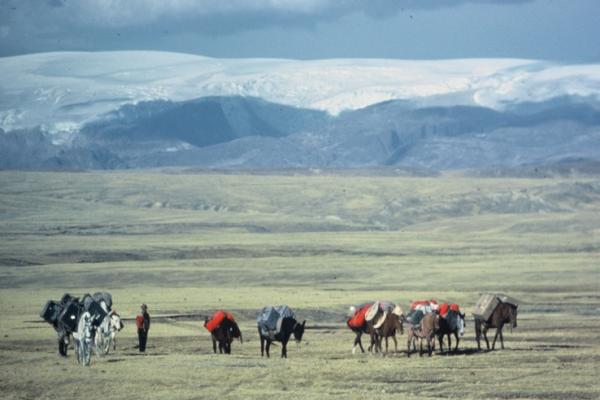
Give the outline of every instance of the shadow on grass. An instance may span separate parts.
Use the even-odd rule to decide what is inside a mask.
[[[474,348],[470,348],[462,349],[457,349],[459,350],[447,352],[449,351],[439,352],[434,353],[437,355],[444,356],[457,356],[472,355],[483,354],[487,352],[488,351],[483,350],[479,350]]]

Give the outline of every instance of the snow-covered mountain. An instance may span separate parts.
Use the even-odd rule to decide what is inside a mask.
[[[477,168],[495,165],[514,166],[579,158],[600,159],[600,64],[566,65],[543,61],[515,59],[413,60],[342,59],[305,61],[274,59],[217,59],[177,53],[128,51],[89,53],[49,53],[0,58],[0,168],[108,168],[174,165],[195,165],[211,167],[270,167],[403,165],[424,168]]]
[[[600,99],[600,65],[563,65],[533,60],[511,59],[476,59],[419,61],[371,59],[339,59],[308,61],[273,59],[218,59],[184,54],[160,52],[126,51],[88,53],[84,52],[46,53],[0,58],[0,128],[7,130],[42,125],[51,130],[70,130],[122,105],[157,99],[179,101],[208,96],[250,96],[290,106],[323,110],[335,115],[344,110],[353,110],[391,99],[407,99],[422,105],[472,105],[501,109],[510,103],[537,102],[563,96],[592,96]]]

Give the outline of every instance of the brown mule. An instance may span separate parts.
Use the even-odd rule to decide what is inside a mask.
[[[492,345],[491,350],[495,349],[495,344],[498,337],[500,338],[501,348],[504,349],[503,336],[502,331],[505,324],[510,324],[511,332],[513,328],[517,328],[517,306],[509,303],[499,303],[491,315],[486,321],[481,318],[475,317],[475,328],[478,350],[481,350],[480,342],[482,334],[486,342],[487,350],[490,350],[490,345],[487,336],[487,331],[491,328],[496,328],[496,333]]]
[[[407,357],[410,357],[411,353],[411,345],[416,352],[416,341],[418,338],[420,343],[419,348],[419,355],[423,356],[423,341],[425,340],[427,344],[428,354],[431,357],[435,344],[436,333],[440,327],[440,316],[436,313],[430,313],[425,315],[421,321],[419,326],[410,325],[408,329],[407,352]]]
[[[380,327],[376,328],[373,327],[372,321],[370,321],[372,333],[371,332],[372,340],[376,345],[376,350],[383,352],[382,347],[382,339],[385,339],[385,353],[388,353],[388,339],[391,337],[394,343],[395,353],[398,352],[396,335],[398,332],[401,336],[404,332],[403,327],[402,317],[392,313],[387,314],[383,323]]]

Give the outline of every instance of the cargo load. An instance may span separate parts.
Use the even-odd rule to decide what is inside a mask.
[[[78,298],[72,296],[68,293],[64,293],[60,301],[60,303],[63,307],[64,306],[74,300],[78,300]]]
[[[473,310],[473,315],[477,318],[485,320],[489,319],[493,312],[496,308],[499,303],[498,297],[494,294],[483,294],[479,299],[476,304]]]
[[[371,321],[377,315],[380,310],[385,314],[391,313],[395,309],[396,305],[392,302],[387,300],[383,300],[381,301],[377,301],[370,307],[365,316],[366,321]]]
[[[39,316],[47,322],[54,325],[59,321],[59,316],[63,308],[60,303],[51,300],[46,303]]]
[[[83,307],[85,311],[89,312],[92,317],[93,325],[99,326],[107,315],[108,314],[98,302],[94,301],[92,297],[87,297]]]
[[[433,300],[422,300],[412,301],[411,304],[410,309],[414,311],[415,310],[420,310],[424,312],[425,314],[439,310],[439,306],[437,301],[432,299]]]
[[[510,304],[516,307],[518,307],[519,303],[515,298],[502,294],[498,294],[497,296],[500,301],[500,302]]]
[[[79,317],[81,313],[81,308],[78,302],[72,301],[65,305],[62,311],[59,316],[59,322],[70,332],[76,332],[77,328]]]
[[[267,306],[262,309],[257,318],[257,323],[262,335],[268,337],[273,337],[279,333],[281,329],[281,325],[284,318],[295,318],[293,311],[286,305],[282,305],[280,306]]]
[[[112,308],[113,303],[112,302],[112,296],[110,293],[106,292],[97,292],[92,295],[92,298],[102,306],[104,302],[104,306],[106,312],[110,311]]]
[[[365,324],[366,320],[366,314],[371,307],[373,305],[369,303],[370,304],[365,304],[355,307],[355,311],[353,315],[347,320],[347,325],[351,328],[360,328]]]
[[[79,318],[83,311],[88,311],[93,318],[94,325],[99,326],[108,314],[112,305],[112,297],[110,293],[106,292],[98,292],[93,295],[86,294],[80,298],[75,297],[68,293],[64,293],[59,301],[49,300],[43,308],[39,316],[61,331],[72,332],[76,331]]]
[[[231,313],[220,310],[213,314],[212,318],[204,323],[204,327],[211,333],[220,326],[225,319],[227,319],[233,322],[236,321]]]
[[[446,302],[441,304],[440,303],[438,311],[440,315],[444,318],[445,318],[449,311],[458,312],[460,312],[460,308],[458,304],[454,303],[450,304]]]
[[[417,327],[420,326],[421,321],[426,314],[423,310],[419,309],[415,310],[411,310],[406,319],[413,327]]]
[[[507,303],[518,307],[518,301],[512,297],[501,294],[482,294],[475,306],[473,310],[473,314],[476,318],[485,320],[489,319],[496,308],[500,303]]]

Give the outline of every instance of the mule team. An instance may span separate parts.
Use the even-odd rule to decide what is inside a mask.
[[[465,315],[457,304],[444,303],[440,305],[435,300],[411,302],[409,314],[405,314],[401,307],[388,301],[377,301],[356,306],[350,308],[351,313],[346,321],[347,326],[356,334],[352,351],[354,355],[357,347],[364,353],[361,337],[365,334],[370,337],[369,353],[383,352],[382,343],[385,338],[385,352],[388,353],[388,339],[393,339],[395,352],[398,351],[396,335],[404,333],[404,325],[407,325],[407,356],[416,351],[419,343],[419,354],[423,355],[425,348],[430,357],[435,347],[435,338],[439,341],[440,352],[444,349],[444,336],[448,341],[448,351],[456,352],[465,327]],[[295,341],[300,342],[304,333],[306,321],[299,323],[290,308],[286,306],[265,307],[258,316],[257,323],[261,346],[261,356],[270,356],[269,350],[273,342],[281,342],[281,357],[287,357],[287,344],[293,335]],[[93,320],[88,312],[84,312],[79,319],[77,328],[74,334],[78,350],[85,343],[93,340],[95,348],[99,355],[107,353],[111,345],[115,348],[115,335],[123,326],[118,315],[107,307],[108,315],[98,327],[96,336],[91,338]],[[504,325],[509,324],[511,329],[517,327],[517,305],[497,300],[485,316],[475,314],[475,332],[478,349],[481,350],[481,337],[483,337],[489,351],[490,347],[486,332],[492,328],[497,329],[491,347],[493,351],[498,337],[504,350],[504,345],[502,332]],[[231,313],[221,310],[205,320],[204,326],[211,334],[214,352],[230,354],[232,342],[236,339],[243,341],[241,330]],[[59,351],[64,338],[59,333]],[[455,336],[455,346],[452,351],[452,336]],[[82,363],[89,364],[89,358]]]
[[[404,325],[407,324],[407,356],[416,351],[419,342],[419,354],[423,355],[425,346],[430,357],[435,347],[435,338],[439,343],[440,352],[444,352],[444,337],[448,342],[448,351],[456,352],[465,328],[465,315],[457,304],[439,304],[434,300],[412,302],[407,316],[400,307],[388,301],[378,301],[350,307],[351,313],[345,324],[356,334],[352,351],[353,355],[358,347],[364,354],[365,350],[361,340],[363,333],[370,336],[369,352],[383,352],[382,343],[385,339],[385,352],[388,352],[388,338],[393,339],[395,352],[398,351],[396,335],[404,333]],[[481,336],[485,341],[487,349],[491,348],[487,336],[488,329],[496,329],[491,349],[495,349],[496,339],[500,339],[502,350],[504,346],[502,330],[507,323],[511,329],[517,327],[517,303],[502,302],[498,296],[492,296],[498,299],[485,315],[475,314],[475,331],[478,350],[481,350]],[[276,330],[270,332],[264,328],[266,318],[260,317],[273,307],[265,307],[257,320],[261,346],[261,356],[269,355],[269,347],[274,340],[282,343],[281,357],[287,357],[287,344],[292,335],[298,343],[302,339],[306,321],[299,323],[293,314],[281,316]],[[236,338],[241,340],[241,332],[232,315],[223,311],[217,311],[211,319],[206,318],[205,327],[211,332],[214,353],[217,353],[217,343],[220,352],[231,353],[231,343]],[[452,350],[452,335],[455,339],[455,346]],[[280,306],[278,310],[287,309],[287,306]]]
[[[444,351],[444,336],[448,342],[448,351],[456,352],[465,327],[465,315],[457,304],[444,303],[440,305],[434,300],[429,301],[416,301],[411,303],[409,315],[405,315],[400,306],[395,306],[393,311],[386,313],[386,302],[379,302],[368,303],[355,307],[351,307],[352,314],[347,320],[348,327],[356,334],[353,349],[353,354],[358,346],[364,354],[361,338],[363,334],[369,334],[371,341],[368,351],[373,352],[382,351],[382,338],[386,343],[386,354],[388,350],[388,338],[392,337],[397,352],[396,333],[403,334],[404,324],[408,324],[407,333],[407,356],[410,357],[411,353],[417,350],[417,342],[419,342],[419,355],[423,354],[425,344],[429,357],[435,348],[435,338],[439,341],[440,352]],[[496,340],[500,338],[501,346],[504,350],[504,345],[502,331],[505,324],[509,324],[511,329],[517,327],[517,303],[502,302],[498,296],[492,296],[498,301],[483,315],[475,314],[475,331],[478,350],[481,350],[480,340],[483,335],[488,350],[490,350],[487,332],[490,328],[495,328],[496,332],[491,348],[495,349]],[[452,350],[452,336],[455,336],[455,346]]]

